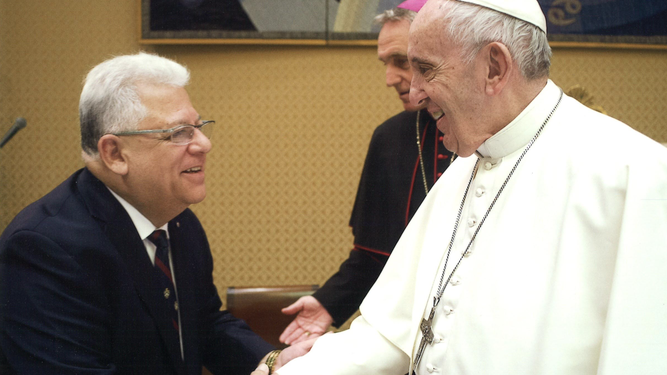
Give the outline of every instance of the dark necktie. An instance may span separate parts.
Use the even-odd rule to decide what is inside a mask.
[[[169,248],[168,241],[165,230],[155,230],[148,238],[156,245],[155,268],[155,272],[160,289],[165,302],[166,307],[170,312],[172,319],[173,326],[178,335],[179,330],[178,321],[178,302],[173,281],[172,274],[169,264],[168,250]]]

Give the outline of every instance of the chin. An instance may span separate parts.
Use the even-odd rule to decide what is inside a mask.
[[[202,189],[202,191],[191,191],[189,195],[189,196],[186,197],[185,201],[186,201],[188,205],[197,204],[201,202],[205,199],[206,195],[206,193],[205,189]]]
[[[192,204],[196,204],[201,202],[205,199],[206,195],[205,191],[204,193],[199,196],[197,196],[194,200]]]
[[[423,109],[426,106],[414,106],[409,103],[403,103],[403,106],[406,111],[413,112]]]

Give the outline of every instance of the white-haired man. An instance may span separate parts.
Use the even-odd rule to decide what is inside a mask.
[[[80,99],[81,145],[86,166],[48,194],[19,213],[0,237],[0,373],[5,374],[201,374],[203,365],[216,374],[248,374],[265,355],[276,368],[307,349],[307,345],[289,348],[280,353],[251,331],[246,324],[220,309],[221,303],[212,279],[213,261],[204,230],[188,206],[205,198],[205,160],[212,146],[209,137],[213,121],[203,121],[190,102],[185,86],[190,78],[187,69],[173,61],[154,55],[141,53],[136,55],[120,56],[101,63],[89,72]]]
[[[589,109],[566,95],[548,77],[550,58],[545,19],[536,0],[430,0],[415,18],[410,31],[408,56],[414,72],[410,94],[412,105],[426,105],[443,132],[445,146],[460,155],[430,193],[403,234],[379,278],[360,307],[361,315],[348,331],[320,337],[310,353],[279,370],[278,374],[378,374],[433,373],[453,375],[503,374],[522,375],[563,374],[574,375],[667,374],[667,292],[667,168],[667,149],[616,120]]]
[[[396,90],[405,110],[387,120],[376,128],[369,146],[350,221],[354,237],[354,247],[337,272],[327,280],[325,284],[311,296],[303,297],[282,311],[288,314],[298,313],[297,317],[285,330],[280,338],[282,342],[297,343],[308,338],[322,335],[332,323],[338,328],[357,311],[361,302],[377,279],[399,238],[428,192],[450,164],[453,156],[442,144],[442,134],[437,128],[435,122],[422,105],[410,104],[409,92],[412,73],[407,57],[409,26],[423,2],[410,0],[380,14],[374,20],[383,26],[379,34],[377,52],[378,58],[385,66],[386,85]]]

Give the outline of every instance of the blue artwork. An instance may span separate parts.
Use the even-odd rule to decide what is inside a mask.
[[[549,34],[601,35],[610,36],[667,36],[667,0],[538,0],[547,20],[547,29]]]

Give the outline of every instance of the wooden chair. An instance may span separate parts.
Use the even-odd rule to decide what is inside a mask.
[[[251,287],[227,287],[227,309],[236,317],[242,319],[259,335],[274,346],[281,348],[285,346],[278,341],[281,333],[295,317],[282,314],[280,310],[296,301],[303,296],[310,295],[320,287],[317,285],[295,285],[291,286]]]
[[[227,309],[236,317],[242,319],[258,334],[268,342],[278,348],[286,347],[279,342],[279,336],[289,323],[293,320],[294,316],[288,316],[281,313],[281,309],[291,304],[303,296],[311,294],[318,289],[320,285],[296,285],[292,286],[250,287],[228,287],[226,295],[227,303]],[[207,369],[203,368],[202,375],[212,375]]]

